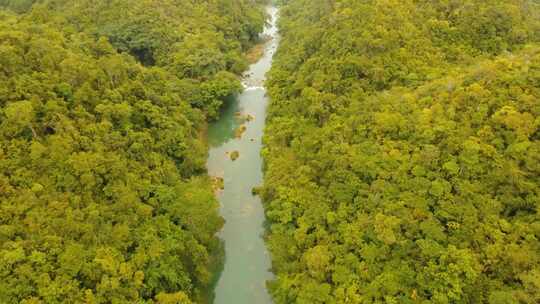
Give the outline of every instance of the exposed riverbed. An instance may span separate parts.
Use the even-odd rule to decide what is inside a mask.
[[[266,43],[263,57],[244,74],[245,91],[226,105],[221,114],[221,118],[209,126],[208,137],[210,148],[207,166],[210,176],[223,177],[224,189],[217,195],[221,205],[220,211],[226,222],[219,235],[225,245],[225,264],[215,290],[215,304],[256,304],[272,303],[266,288],[266,281],[272,278],[270,258],[263,239],[265,215],[259,196],[252,195],[252,188],[261,185],[263,177],[261,151],[264,126],[268,101],[264,87],[265,75],[271,66],[273,57],[279,41],[276,23],[279,11],[274,7],[268,7],[268,12],[271,17],[270,23],[263,34],[272,38]],[[235,161],[231,160],[232,153],[239,157]]]

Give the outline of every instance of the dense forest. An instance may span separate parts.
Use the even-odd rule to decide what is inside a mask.
[[[269,225],[267,238],[276,279],[269,284],[275,303],[441,303],[540,304],[540,44],[540,9],[537,0],[291,0],[282,2],[280,27],[283,37],[267,84],[271,100],[265,136],[265,184],[260,192],[264,199]]]
[[[277,0],[281,5],[280,29],[282,38],[267,84],[270,102],[264,139],[265,183],[254,191],[263,198],[268,223],[267,242],[276,279],[267,283],[275,303],[442,304],[540,304],[540,2],[534,0]],[[266,19],[261,0],[0,0],[0,303],[140,303],[182,304],[210,302],[212,282],[223,251],[216,234],[224,225],[205,165],[207,146],[204,133],[208,122],[217,119],[225,99],[243,90],[238,77],[248,66],[245,52],[258,41]]]
[[[147,0],[143,1],[121,0],[0,0],[0,303],[187,303],[204,301],[220,245],[215,235],[223,224],[205,167],[207,148],[202,137],[206,122],[216,118],[224,98],[242,89],[237,75],[248,66],[243,53],[254,43],[263,27],[265,17],[259,0]]]

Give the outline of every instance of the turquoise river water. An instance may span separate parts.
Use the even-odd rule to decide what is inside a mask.
[[[265,215],[259,196],[252,195],[252,188],[261,185],[263,180],[261,152],[262,140],[268,100],[264,86],[265,75],[271,66],[273,56],[279,42],[279,38],[276,26],[278,11],[275,6],[267,7],[271,19],[263,34],[271,38],[265,45],[264,55],[259,61],[251,66],[244,76],[245,91],[226,105],[219,120],[209,125],[208,138],[210,149],[207,164],[208,171],[211,176],[222,177],[224,181],[224,190],[217,194],[221,205],[220,211],[226,222],[219,236],[225,243],[225,257],[224,268],[216,285],[214,304],[259,304],[272,303],[266,287],[266,281],[272,279],[270,258],[263,239]],[[247,128],[240,138],[235,135],[235,131],[242,123]],[[239,158],[232,162],[229,154],[234,151],[238,151]],[[242,122],[238,117],[248,117],[252,120]]]

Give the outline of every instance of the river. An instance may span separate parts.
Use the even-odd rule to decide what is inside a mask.
[[[265,75],[271,67],[272,59],[279,42],[279,38],[276,23],[278,12],[277,7],[271,6],[266,9],[271,18],[263,34],[272,38],[266,43],[263,57],[244,74],[245,91],[223,107],[220,119],[209,126],[208,139],[210,147],[207,165],[209,175],[223,178],[224,189],[217,194],[221,205],[220,212],[226,222],[219,236],[224,242],[225,248],[224,267],[216,286],[214,304],[256,304],[272,303],[266,287],[266,281],[272,279],[270,258],[263,239],[265,215],[263,207],[259,197],[252,195],[252,188],[261,185],[263,180],[261,150],[268,99],[264,87]],[[238,151],[238,158],[233,161],[230,154]],[[239,127],[245,125],[245,131],[240,135]]]

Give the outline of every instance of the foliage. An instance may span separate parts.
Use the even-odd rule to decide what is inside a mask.
[[[283,37],[268,83],[271,101],[264,141],[265,185],[261,191],[269,221],[268,242],[277,278],[270,284],[275,303],[538,303],[540,299],[540,102],[540,46],[527,44],[538,42],[538,7],[533,1],[422,1],[288,0],[281,10],[281,30]]]
[[[258,33],[262,31],[265,16],[259,6],[266,1],[237,0],[233,2],[226,0],[211,0],[197,1],[185,0],[149,1],[101,0],[94,1],[43,0],[34,2],[34,10],[25,16],[28,21],[36,22],[53,23],[67,33],[83,32],[95,38],[105,37],[119,53],[129,53],[145,66],[160,66],[182,80],[177,86],[185,88],[182,97],[192,105],[204,111],[210,118],[215,119],[224,98],[238,92],[241,88],[240,83],[235,76],[247,68],[247,60],[242,54],[258,39]],[[14,3],[8,1],[4,6],[13,7],[23,5]]]
[[[0,0],[0,7],[3,7],[19,13],[25,12],[29,10],[35,2],[37,0]]]
[[[51,1],[38,1],[29,12],[18,15],[0,10],[0,303],[182,303],[201,302],[211,279],[209,266],[221,245],[214,234],[221,228],[222,222],[205,167],[206,147],[200,137],[207,120],[215,117],[222,98],[239,89],[235,73],[241,70],[241,53],[262,25],[263,16],[258,3],[247,1]],[[180,73],[172,62],[189,62]],[[216,61],[198,52],[216,55]],[[183,4],[190,5],[191,14]]]

